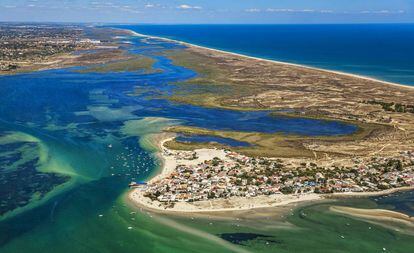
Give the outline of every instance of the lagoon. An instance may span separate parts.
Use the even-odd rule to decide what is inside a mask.
[[[174,65],[167,59],[158,55],[159,50],[179,49],[183,47],[174,43],[155,41],[153,45],[137,37],[127,38],[133,45],[129,52],[146,55],[157,61],[152,68],[160,70],[154,72],[80,73],[78,68],[44,71],[0,77],[0,150],[1,180],[12,181],[24,190],[1,188],[2,214],[0,221],[0,251],[5,253],[32,252],[215,252],[243,251],[238,245],[218,239],[220,234],[231,233],[252,233],[279,236],[284,240],[280,251],[297,248],[297,239],[307,234],[314,227],[313,220],[302,221],[296,211],[289,220],[297,228],[287,231],[275,226],[258,228],[247,219],[239,230],[231,222],[213,226],[205,226],[205,220],[201,219],[191,224],[176,217],[162,217],[134,209],[125,202],[124,195],[131,180],[146,180],[160,167],[150,143],[146,142],[149,135],[160,132],[164,127],[178,124],[224,130],[252,131],[313,136],[317,135],[326,136],[349,134],[357,130],[355,126],[339,122],[297,118],[273,117],[267,111],[251,112],[206,108],[174,103],[154,94],[168,95],[175,91],[175,83],[198,75],[193,71]],[[349,245],[361,245],[360,249],[377,249],[382,242],[378,239],[388,231],[383,229],[366,242],[358,229]],[[332,224],[337,224],[336,215],[328,213],[315,211],[315,217],[324,221],[318,228],[320,234],[331,234]],[[268,252],[275,249],[263,247],[262,242],[255,243],[254,238],[249,241],[248,249],[255,252]],[[395,252],[403,252],[407,244],[396,242],[409,236],[397,234],[390,242],[395,244]],[[18,197],[24,199],[17,209],[14,200]],[[332,237],[330,248],[336,246],[336,238]],[[42,185],[31,178],[42,177]],[[321,246],[315,246],[314,252],[320,252]],[[34,168],[38,175],[30,174]],[[312,241],[305,241],[302,245],[308,245]],[[302,247],[306,252],[310,252],[308,247]],[[195,229],[197,233],[190,232],[189,228]]]

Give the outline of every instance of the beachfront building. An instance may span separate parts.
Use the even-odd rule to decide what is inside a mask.
[[[173,173],[161,180],[148,185],[145,191],[145,196],[160,202],[192,202],[219,198],[242,197],[253,197],[262,195],[283,194],[329,193],[344,192],[372,192],[406,186],[414,186],[414,153],[409,151],[402,152],[400,156],[391,158],[373,157],[370,161],[364,162],[358,159],[352,159],[352,166],[322,166],[312,162],[305,162],[295,163],[290,160],[267,158],[257,158],[249,157],[233,152],[227,151],[224,160],[216,157],[194,165],[179,164]],[[181,151],[171,152],[165,151],[164,155],[174,156],[177,160],[182,159],[192,160],[198,154]]]

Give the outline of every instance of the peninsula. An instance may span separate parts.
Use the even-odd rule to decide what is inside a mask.
[[[106,28],[87,27],[83,25],[21,24],[16,24],[2,23],[0,26],[0,74],[12,74],[29,72],[41,70],[56,69],[81,66],[93,66],[95,71],[98,65],[106,64],[104,70],[115,70],[120,68],[119,62],[126,62],[122,66],[124,70],[135,69],[148,62],[147,58],[139,57],[139,64],[136,57],[126,54],[125,50],[120,48],[121,44],[116,38],[117,36],[128,35],[128,32]]]
[[[313,118],[356,125],[357,129],[353,134],[332,136],[301,136],[276,133],[242,132],[183,126],[171,127],[165,130],[178,136],[206,136],[231,139],[250,144],[247,146],[232,146],[217,142],[193,142],[170,138],[163,141],[159,151],[164,161],[162,174],[149,181],[147,186],[134,189],[130,194],[130,198],[139,204],[153,209],[184,212],[223,211],[275,206],[293,202],[319,199],[323,197],[376,195],[404,189],[412,189],[414,185],[414,107],[412,103],[414,88],[359,76],[286,63],[265,60],[174,41],[186,45],[185,49],[168,51],[163,54],[177,65],[192,69],[200,74],[195,78],[176,84],[178,89],[166,98],[175,102],[215,108],[238,110],[265,110],[275,117],[290,117]],[[165,40],[161,38],[149,37],[153,40]]]

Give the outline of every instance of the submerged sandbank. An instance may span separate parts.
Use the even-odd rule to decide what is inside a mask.
[[[361,218],[377,220],[384,221],[391,221],[396,222],[403,223],[414,228],[414,217],[410,217],[409,215],[394,211],[382,209],[367,209],[357,208],[342,206],[331,206],[330,209],[332,211],[357,217]]]
[[[382,209],[368,209],[356,208],[344,206],[330,206],[329,210],[336,213],[354,218],[395,231],[406,234],[410,235],[414,235],[414,218],[406,214],[394,211]]]

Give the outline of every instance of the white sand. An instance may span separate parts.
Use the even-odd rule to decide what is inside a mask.
[[[166,209],[164,205],[143,196],[143,189],[134,189],[129,194],[129,199],[135,203],[150,209],[172,212],[213,212],[234,211],[281,206],[297,202],[320,200],[326,197],[359,197],[383,195],[389,194],[396,191],[413,189],[413,186],[408,188],[394,189],[378,192],[344,193],[337,193],[326,195],[313,194],[291,195],[278,194],[267,196],[247,197],[235,197],[227,199],[217,199],[209,201],[199,201],[191,203],[185,202],[179,202],[175,203],[174,207]],[[414,89],[414,86],[410,86],[379,80],[372,78],[343,72],[328,70],[297,64],[265,59],[216,49],[209,48],[193,44],[166,38],[141,34],[128,30],[132,35],[136,36],[169,41],[190,47],[194,47],[212,51],[256,60],[269,62],[320,71],[373,81],[388,85],[396,86],[407,89]],[[184,160],[176,159],[172,156],[164,155],[164,152],[171,152],[162,145],[173,138],[169,138],[161,141],[160,146],[161,151],[160,156],[163,161],[163,168],[160,174],[151,179],[148,183],[154,183],[164,178],[172,173],[178,164],[191,165],[196,165],[205,160],[210,160],[215,157],[225,159],[225,153],[223,150],[209,149],[202,149],[196,150],[199,159],[191,160]]]
[[[184,45],[190,47],[194,47],[211,51],[221,53],[252,59],[256,60],[286,65],[291,66],[298,67],[330,73],[352,77],[372,81],[378,82],[384,84],[395,86],[402,88],[410,89],[414,89],[414,86],[396,83],[380,80],[370,77],[354,74],[338,71],[323,69],[304,65],[291,63],[280,61],[272,60],[256,57],[246,55],[223,50],[215,49],[210,48],[194,44],[167,38],[142,34],[135,32],[131,30],[127,30],[131,34],[135,36],[163,40],[172,42]]]
[[[265,208],[286,205],[292,203],[322,199],[320,195],[314,194],[288,195],[280,194],[276,194],[268,196],[246,197],[234,197],[227,199],[215,199],[210,201],[182,202],[176,202],[173,208],[166,209],[164,205],[157,201],[153,201],[149,198],[143,196],[144,192],[144,188],[136,188],[129,193],[129,199],[133,202],[144,207],[161,211],[178,212],[212,212],[235,211],[246,210],[258,208]],[[217,157],[223,160],[229,159],[224,150],[216,149],[199,149],[195,150],[198,158],[193,160],[183,159],[178,159],[173,155],[169,155],[177,152],[164,147],[164,143],[174,138],[172,137],[168,137],[160,141],[160,151],[159,155],[163,162],[163,167],[160,173],[151,179],[148,183],[155,183],[170,175],[175,170],[176,166],[181,164],[187,166],[196,165],[206,160],[210,160]],[[191,154],[193,151],[179,151],[178,152]]]
[[[173,155],[166,155],[166,153],[175,152],[164,147],[164,143],[174,139],[174,136],[166,139],[161,140],[160,145],[160,152],[159,156],[162,161],[162,167],[161,173],[151,179],[148,183],[153,183],[163,179],[172,173],[178,165],[194,166],[207,160],[212,160],[215,156],[223,160],[226,159],[226,154],[224,150],[210,149],[199,149],[194,151],[198,154],[198,158],[193,160],[180,159],[176,159]],[[187,152],[190,153],[192,152]]]
[[[389,189],[380,191],[370,192],[343,192],[333,193],[326,196],[335,197],[368,197],[377,196],[388,195],[394,193],[403,191],[407,191],[414,190],[414,186],[405,186],[407,187],[402,187]]]
[[[313,193],[305,194],[282,194],[264,195],[253,197],[233,197],[226,199],[215,199],[207,201],[185,202],[175,202],[173,207],[166,208],[164,203],[153,201],[150,198],[144,197],[144,188],[137,188],[131,191],[128,195],[129,199],[134,203],[143,207],[154,210],[170,212],[179,212],[183,213],[190,212],[195,212],[199,213],[206,212],[215,212],[238,211],[262,208],[267,208],[287,205],[292,203],[321,200],[326,198],[355,197],[363,197],[385,195],[400,191],[409,190],[413,190],[414,186],[410,187],[404,187],[375,192],[351,192],[327,194],[317,194]],[[187,166],[196,165],[206,160],[210,160],[217,157],[223,160],[229,159],[224,150],[216,149],[198,149],[193,152],[197,153],[198,158],[193,160],[176,158],[176,153],[187,154],[192,154],[192,151],[180,151],[170,150],[165,147],[164,143],[173,139],[170,135],[161,135],[154,140],[160,140],[159,145],[159,156],[163,163],[161,172],[150,180],[149,183],[155,183],[170,175],[175,169],[177,165],[185,165]]]
[[[135,189],[129,193],[129,199],[135,203],[146,208],[160,211],[171,212],[192,213],[215,212],[237,211],[283,206],[293,203],[308,201],[313,201],[322,199],[320,195],[314,194],[292,195],[277,194],[266,196],[248,197],[250,198],[242,197],[234,197],[227,199],[217,199],[209,201],[199,201],[190,203],[186,202],[176,202],[173,208],[165,208],[165,206],[159,202],[155,201],[143,196],[144,192],[140,189]]]

